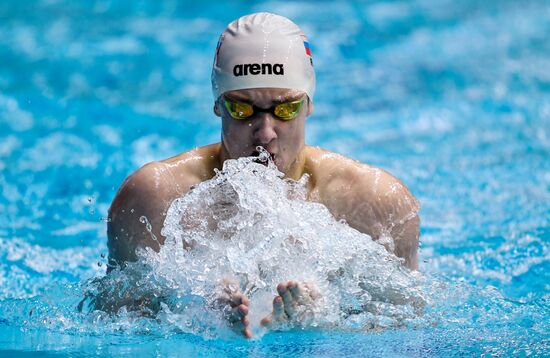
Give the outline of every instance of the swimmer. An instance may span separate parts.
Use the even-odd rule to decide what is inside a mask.
[[[361,232],[367,234],[403,260],[404,265],[413,270],[418,268],[419,222],[419,204],[403,183],[388,172],[320,148],[306,145],[304,139],[306,118],[314,112],[315,75],[310,47],[307,38],[297,25],[286,18],[268,13],[257,13],[242,17],[228,25],[219,40],[215,53],[211,80],[214,97],[213,112],[222,119],[221,141],[182,153],[171,158],[146,164],[125,180],[113,201],[109,211],[108,232],[109,267],[124,266],[126,262],[137,260],[136,248],[150,247],[158,252],[165,239],[161,233],[167,211],[173,200],[182,196],[196,185],[213,177],[216,169],[221,169],[225,160],[258,155],[258,145],[266,149],[277,167],[287,178],[298,180],[305,174],[310,175],[307,199],[325,205],[334,216]],[[278,284],[272,313],[261,321],[264,326],[271,327],[283,322],[300,319],[297,308],[313,304],[320,297],[312,283],[291,281]],[[237,327],[247,338],[251,336],[248,314],[249,302],[247,297],[236,290],[226,290],[220,297],[231,309],[229,322],[240,322]],[[143,215],[148,219],[151,231],[143,223]]]

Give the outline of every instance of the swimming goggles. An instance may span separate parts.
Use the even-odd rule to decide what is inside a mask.
[[[240,120],[246,119],[252,116],[256,113],[263,112],[269,112],[279,119],[285,121],[289,121],[295,118],[299,113],[303,105],[304,99],[281,103],[274,106],[268,109],[262,109],[251,104],[240,102],[234,102],[224,97],[224,103],[225,107],[232,118]]]

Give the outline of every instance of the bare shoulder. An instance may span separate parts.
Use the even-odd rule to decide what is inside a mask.
[[[187,151],[168,159],[148,163],[127,177],[120,187],[111,207],[111,213],[116,216],[116,211],[119,207],[136,209],[142,207],[151,210],[156,209],[159,205],[166,206],[166,202],[170,202],[176,197],[185,194],[190,187],[213,176],[217,159],[216,150],[216,144]]]
[[[185,194],[193,186],[213,176],[214,172],[216,145],[212,145],[191,150],[165,160],[148,163],[133,173],[125,179],[115,197],[109,210],[108,235],[109,256],[111,261],[118,263],[135,260],[135,250],[139,247],[150,247],[157,250],[164,241],[161,232],[167,212],[173,200]]]
[[[313,147],[306,147],[307,171],[311,176],[312,186],[310,193],[310,200],[321,202],[326,206],[336,218],[346,220],[350,226],[369,235],[375,240],[380,240],[387,248],[398,256],[404,258],[407,266],[414,269],[418,267],[417,256],[419,229],[419,203],[402,181],[386,171],[322,149]]]
[[[126,178],[122,184],[113,201],[110,210],[111,219],[115,219],[124,209],[136,210],[144,208],[154,208],[171,197],[181,192],[178,183],[172,183],[170,179],[172,175],[170,168],[163,162],[154,161],[144,165]]]
[[[221,168],[220,157],[220,144],[218,143],[195,148],[191,150],[182,153],[178,155],[161,161],[161,163],[165,164],[171,175],[174,175],[178,180],[186,182],[192,181],[199,182],[212,178],[214,174],[214,168]],[[182,188],[187,192],[188,188]]]
[[[173,157],[158,161],[151,162],[146,164],[126,178],[120,188],[115,199],[133,199],[140,200],[147,199],[147,205],[151,204],[150,199],[158,201],[169,199],[176,195],[182,195],[188,191],[190,187],[213,176],[214,172],[213,169],[216,164],[217,159],[216,150],[217,145],[210,145],[203,147],[197,148],[184,152]]]
[[[165,164],[158,162],[153,162],[145,165],[126,178],[117,193],[109,210],[109,219],[107,229],[108,237],[109,259],[110,265],[123,264],[128,261],[133,261],[137,258],[135,252],[138,247],[151,247],[157,250],[162,242],[160,231],[166,211],[173,197],[177,196],[178,191],[172,185],[167,185],[166,175],[167,169]],[[147,223],[153,227],[151,231],[147,230]]]
[[[331,191],[346,190],[359,191],[383,197],[394,197],[398,198],[400,195],[413,196],[401,180],[384,170],[355,160],[333,152],[328,151],[318,147],[307,147],[308,166],[308,170],[312,176],[316,187],[320,190]]]

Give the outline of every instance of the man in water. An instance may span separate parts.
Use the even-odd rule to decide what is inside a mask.
[[[418,202],[400,181],[385,171],[304,143],[305,119],[314,112],[313,98],[315,87],[315,77],[309,44],[299,27],[286,18],[268,13],[258,13],[242,17],[228,25],[221,36],[216,51],[212,74],[212,85],[214,96],[214,113],[222,119],[221,142],[194,149],[171,158],[145,165],[126,179],[119,190],[110,208],[108,230],[109,263],[112,267],[136,260],[136,248],[149,246],[158,252],[164,241],[161,231],[167,211],[173,200],[182,196],[197,184],[212,178],[216,169],[221,169],[225,160],[257,155],[259,145],[267,150],[278,169],[288,178],[297,180],[307,173],[310,177],[308,184],[308,200],[321,203],[327,207],[335,218],[344,220],[352,227],[370,236],[403,260],[404,265],[412,269],[418,269],[419,209]],[[304,282],[288,281],[278,285],[272,313],[261,321],[266,326],[292,319],[297,306],[310,304],[318,297],[315,288]],[[240,322],[243,335],[250,337],[248,313],[249,300],[246,296],[234,289],[230,281],[226,281],[225,300],[233,309],[233,319]],[[149,232],[141,219],[145,215],[153,231]]]

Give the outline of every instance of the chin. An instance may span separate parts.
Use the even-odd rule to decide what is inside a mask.
[[[289,169],[289,165],[279,160],[281,159],[277,158],[274,161],[274,163],[279,171],[285,174],[285,175],[288,174]]]

